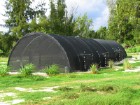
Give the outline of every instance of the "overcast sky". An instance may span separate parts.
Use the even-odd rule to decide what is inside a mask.
[[[88,17],[93,20],[94,31],[95,30],[96,30],[100,28],[100,26],[107,26],[107,22],[109,17],[109,12],[108,8],[106,4],[106,0],[66,0],[66,4],[67,6],[68,12],[72,12],[74,8],[74,11],[78,17],[78,15],[84,15],[82,14],[87,13]],[[4,5],[5,0],[0,0],[0,9],[1,7],[0,16],[0,24],[5,24],[4,21],[5,17],[1,15],[4,14],[5,9],[4,7],[5,3]],[[34,6],[39,3],[43,1],[46,2],[46,6],[49,10],[49,0],[35,0],[35,3],[32,5]],[[1,27],[0,26],[0,31],[6,31],[6,29]],[[48,15],[49,11],[48,13],[45,14]]]

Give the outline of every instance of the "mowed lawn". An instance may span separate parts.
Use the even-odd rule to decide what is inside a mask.
[[[56,76],[46,77],[39,76],[23,77],[19,75],[9,75],[4,77],[0,77],[0,104],[7,105],[15,104],[20,105],[140,105],[140,72],[135,73],[133,72],[125,72],[121,69],[117,71],[110,69],[106,68],[99,71],[98,74],[91,74],[90,72],[82,73],[78,73],[60,74]],[[6,67],[7,59],[8,58],[0,58],[0,65],[5,65]],[[131,64],[136,66],[140,66],[140,62],[136,62],[138,63]]]

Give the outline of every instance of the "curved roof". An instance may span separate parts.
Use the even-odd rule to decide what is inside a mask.
[[[109,59],[113,60],[115,61],[124,59],[126,57],[126,53],[122,46],[115,42],[114,41],[97,39],[87,39],[76,37],[68,36],[70,37],[55,35],[48,35],[41,33],[30,33],[25,36],[20,40],[18,41],[16,45],[13,49],[11,53],[9,58],[8,65],[12,67],[14,71],[15,70],[16,70],[28,63],[33,63],[39,69],[41,69],[45,67],[53,64],[57,64],[62,68],[66,67],[71,68],[71,72],[77,70],[88,70],[92,63],[93,64],[97,64],[100,66],[107,66],[107,63]],[[64,69],[63,70],[62,72],[64,72]]]

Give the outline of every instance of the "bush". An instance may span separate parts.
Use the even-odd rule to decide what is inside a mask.
[[[49,75],[56,75],[60,73],[60,71],[59,73],[60,69],[59,66],[54,64],[55,65],[48,66],[50,67],[46,67],[43,71],[44,71]]]
[[[110,93],[111,92],[112,93],[113,91],[113,93],[118,91],[118,87],[114,86],[111,86],[107,85],[108,86],[104,86],[99,89],[99,91],[102,91]]]
[[[3,52],[0,48],[0,54],[3,53]]]
[[[115,67],[114,66],[114,61],[113,60],[109,60],[108,62],[108,66],[111,68]]]
[[[27,76],[31,76],[34,70],[35,70],[35,66],[32,64],[28,64],[24,66],[20,69],[20,71],[21,75],[27,77]]]
[[[8,70],[9,72],[10,68],[6,66],[0,66],[0,76],[4,76],[8,75]]]
[[[90,92],[94,92],[98,90],[97,89],[87,86],[83,84],[81,84],[80,87],[80,92],[88,92],[86,91]]]
[[[56,89],[64,92],[68,92],[72,90],[73,90],[73,88],[64,86],[65,87],[58,87],[60,88]]]
[[[62,97],[62,98],[67,99],[73,99],[71,100],[79,98],[79,94],[71,92],[67,93],[69,92],[65,93]]]
[[[133,53],[140,52],[140,46],[136,46],[134,47],[128,48],[126,51],[129,53]]]
[[[133,68],[131,67],[133,66],[129,63],[128,59],[125,59],[123,63],[123,69],[125,70]]]
[[[94,74],[98,73],[97,72],[97,65],[96,64],[92,64],[90,68],[90,71]]]

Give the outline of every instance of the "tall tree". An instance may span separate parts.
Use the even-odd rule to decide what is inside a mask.
[[[38,6],[35,10],[30,7],[32,3],[32,0],[7,0],[6,3],[6,12],[5,16],[9,17],[8,18],[6,21],[6,25],[10,28],[10,34],[14,35],[18,37],[22,37],[25,34],[29,32],[30,32],[29,22],[33,20],[32,19],[36,18],[38,15],[42,15],[45,14],[45,8],[42,6],[45,4],[38,5]]]
[[[50,26],[50,30],[49,32],[54,34],[67,35],[71,35],[75,34],[73,33],[75,21],[74,20],[74,16],[72,12],[72,14],[68,14],[67,9],[65,2],[65,0],[57,0],[57,2],[55,2],[52,0],[50,0],[50,13],[49,20]]]
[[[102,27],[102,26],[97,30],[95,38],[104,39],[108,38],[107,37],[107,28],[106,27]]]
[[[78,36],[87,38],[91,36],[92,29],[90,29],[94,26],[92,26],[93,24],[92,19],[88,19],[87,14],[82,15],[84,16],[80,16],[74,21],[76,22],[75,25],[74,30],[75,34],[79,35]]]
[[[136,41],[138,37],[136,37],[138,32],[140,23],[139,21],[140,17],[137,15],[140,11],[139,6],[140,8],[140,5],[139,0],[116,0],[115,2],[115,6],[111,7],[110,8],[110,13],[111,13],[109,21],[109,35],[114,37],[109,37],[117,40],[119,41],[117,42],[125,43],[133,45],[136,42],[134,41],[139,42],[137,41]],[[110,0],[109,0],[109,2],[113,2]]]
[[[5,53],[3,54],[8,54],[11,49],[16,41],[20,38],[27,33],[32,32],[30,31],[34,31],[32,27],[31,28],[31,23],[36,22],[38,16],[42,15],[44,16],[46,9],[44,8],[45,4],[44,3],[40,4],[37,7],[33,8],[35,9],[31,8],[32,1],[34,0],[7,0],[5,4],[6,8],[5,14],[4,14],[7,18],[7,20],[5,22],[6,26],[10,27],[9,28],[9,32],[8,32],[1,36],[0,40],[1,40],[0,42],[1,46],[0,44],[0,49]]]

